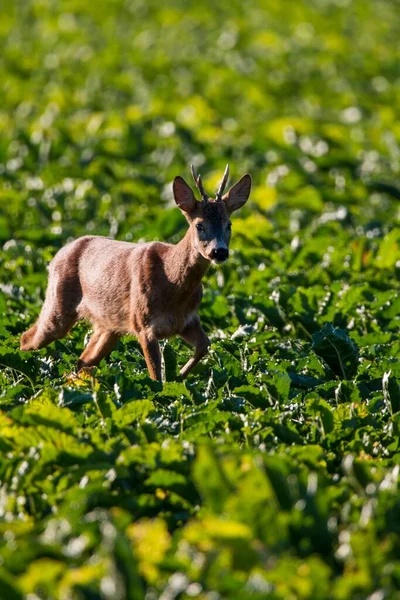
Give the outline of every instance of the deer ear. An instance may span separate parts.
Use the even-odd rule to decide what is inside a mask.
[[[250,194],[252,180],[250,175],[246,174],[235,184],[231,187],[227,193],[222,198],[226,205],[227,210],[229,214],[242,207],[246,202]]]
[[[190,213],[195,207],[197,202],[195,197],[191,188],[185,181],[182,177],[178,176],[174,178],[173,186],[173,190],[175,201],[178,206],[182,211],[186,213]]]

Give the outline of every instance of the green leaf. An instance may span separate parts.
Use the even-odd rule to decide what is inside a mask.
[[[306,400],[306,412],[311,415],[319,417],[323,427],[323,431],[324,435],[328,434],[333,430],[334,426],[334,418],[332,410],[328,403],[313,392],[313,393],[307,395]]]
[[[94,403],[98,410],[100,415],[104,418],[110,418],[113,414],[116,409],[114,404],[110,396],[106,392],[101,391],[93,393],[93,399]]]
[[[400,385],[397,379],[390,376],[391,372],[389,371],[384,373],[382,380],[382,389],[384,398],[389,408],[392,415],[397,414],[400,410]]]
[[[376,259],[376,263],[378,267],[383,269],[392,268],[400,258],[400,228],[396,228],[389,232],[381,242],[379,246],[378,254]]]
[[[2,568],[0,568],[0,583],[1,593],[4,599],[11,600],[23,600],[23,595],[21,591],[15,586],[15,579]]]
[[[326,323],[321,330],[313,334],[312,339],[312,348],[319,357],[323,358],[335,374],[342,379],[350,379],[357,373],[359,358],[359,351],[357,345],[351,339],[344,330],[335,327],[330,323]]]
[[[194,481],[200,494],[204,499],[205,504],[212,511],[218,514],[222,511],[225,503],[231,492],[231,488],[221,465],[213,448],[209,445],[201,445],[199,448],[193,470]]]
[[[182,474],[172,471],[165,469],[159,469],[154,471],[150,476],[145,482],[146,485],[165,488],[167,489],[172,488],[179,486],[185,485],[186,479]]]
[[[136,421],[143,422],[146,418],[154,409],[153,403],[149,400],[135,400],[126,404],[121,408],[115,411],[113,415],[113,422],[119,427],[123,427],[131,425]]]
[[[165,380],[169,382],[175,380],[177,375],[177,359],[176,354],[171,344],[167,342],[163,348],[163,356],[165,368]]]
[[[234,388],[233,393],[236,395],[241,396],[248,400],[250,403],[256,407],[267,407],[270,403],[266,393],[264,390],[251,385],[242,385]]]
[[[56,406],[46,399],[43,398],[46,397],[42,394],[28,405],[24,410],[21,406],[12,411],[11,415],[16,422],[33,425],[41,425],[69,433],[74,432],[78,424],[75,416],[68,408]]]
[[[279,371],[272,371],[268,373],[268,377],[266,381],[266,386],[272,400],[277,402],[284,403],[288,402],[291,383],[291,379],[288,373]]]

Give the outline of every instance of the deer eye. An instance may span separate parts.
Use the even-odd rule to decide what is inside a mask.
[[[204,232],[204,230],[205,230],[203,225],[201,223],[197,223],[196,225],[196,229],[200,232]]]

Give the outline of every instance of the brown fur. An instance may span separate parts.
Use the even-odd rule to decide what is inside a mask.
[[[87,236],[80,238],[61,249],[50,264],[48,285],[45,302],[37,322],[21,337],[21,351],[39,349],[65,336],[78,319],[86,319],[93,325],[93,334],[78,363],[78,368],[95,366],[111,351],[121,335],[128,333],[136,335],[142,347],[150,375],[154,379],[161,379],[161,360],[158,340],[179,335],[195,348],[195,354],[179,372],[184,378],[206,353],[210,343],[200,324],[197,313],[202,295],[201,281],[211,261],[221,262],[218,253],[227,252],[230,237],[229,214],[244,204],[250,192],[251,180],[247,174],[218,202],[197,202],[191,189],[182,178],[176,178],[174,184],[175,200],[185,215],[190,225],[185,237],[176,245],[157,242],[136,244],[95,236]],[[202,231],[197,231],[200,223]]]

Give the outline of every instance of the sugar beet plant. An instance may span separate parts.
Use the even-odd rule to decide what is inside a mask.
[[[254,2],[191,3],[126,0],[87,2],[26,0],[6,3],[1,17],[0,196],[0,597],[9,600],[122,600],[161,599],[382,600],[400,597],[400,555],[399,444],[400,410],[399,273],[400,263],[399,186],[399,26],[396,3],[387,0]],[[19,337],[38,316],[47,278],[46,264],[67,241],[90,232],[123,240],[180,240],[186,224],[172,202],[171,183],[192,162],[201,169],[207,190],[215,188],[227,161],[235,179],[248,170],[255,184],[249,201],[234,221],[230,262],[209,271],[200,313],[212,350],[183,383],[177,372],[192,351],[178,338],[163,344],[164,384],[150,380],[138,342],[126,336],[94,373],[74,378],[75,359],[87,341],[88,327],[78,324],[68,337],[32,354],[19,352]]]

